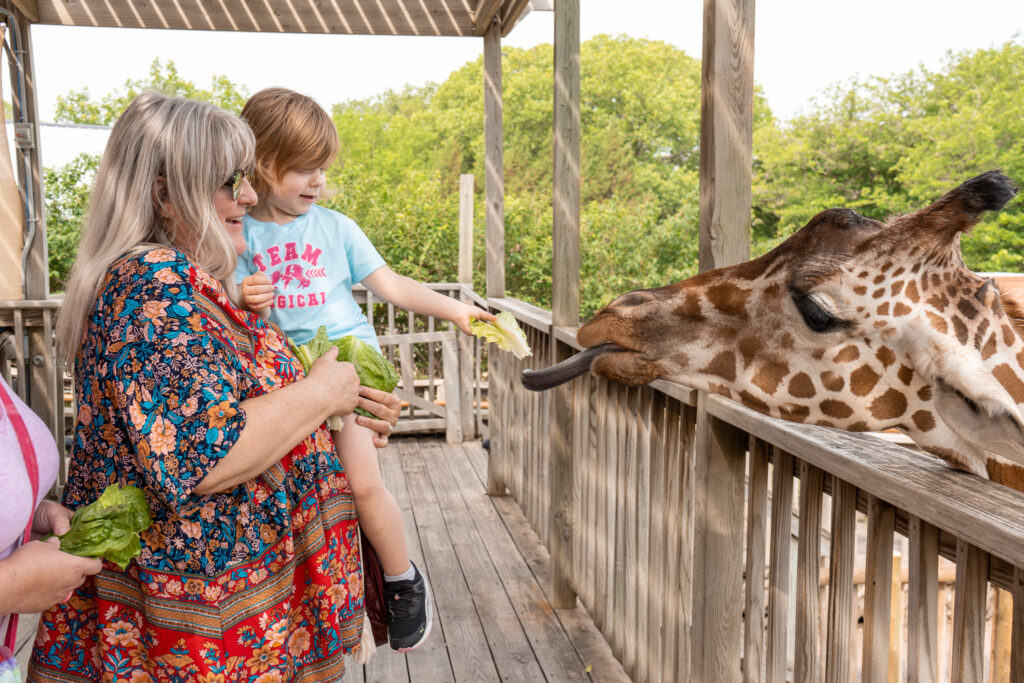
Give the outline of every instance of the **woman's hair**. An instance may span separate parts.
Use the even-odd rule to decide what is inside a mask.
[[[261,202],[265,199],[271,185],[279,181],[288,171],[327,167],[338,154],[339,144],[337,130],[328,113],[312,98],[284,88],[275,88],[260,90],[248,100],[241,113],[242,118],[250,125],[256,137],[256,160],[253,176],[253,185]]]
[[[114,124],[99,167],[83,227],[80,247],[69,278],[57,329],[58,339],[68,360],[75,358],[87,318],[92,312],[104,278],[112,264],[124,255],[137,253],[156,246],[168,246],[180,250],[204,270],[230,286],[237,257],[233,243],[215,209],[214,196],[235,169],[249,169],[253,166],[255,142],[251,131],[239,117],[207,103],[149,93],[138,96]],[[167,204],[188,232],[176,235],[162,217],[159,205]],[[158,185],[158,176],[166,179],[165,190]]]

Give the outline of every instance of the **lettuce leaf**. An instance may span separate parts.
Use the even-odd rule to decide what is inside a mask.
[[[141,553],[141,542],[138,535],[152,524],[151,511],[142,489],[132,486],[122,487],[116,483],[108,486],[96,501],[77,510],[72,518],[70,530],[60,537],[62,551],[85,557],[101,557],[117,565],[124,570],[130,560]]]
[[[472,333],[483,338],[487,341],[495,343],[501,348],[510,352],[519,359],[532,355],[526,336],[511,313],[507,311],[503,311],[496,316],[494,323],[471,319],[470,326]]]
[[[355,368],[361,385],[391,393],[399,382],[398,373],[392,364],[386,359],[371,345],[351,335],[332,340],[328,338],[325,326],[321,326],[312,340],[302,345],[298,345],[289,337],[288,342],[290,347],[307,372],[317,358],[332,345],[338,348],[337,362],[351,362]],[[327,419],[327,426],[334,431],[342,429],[343,422],[340,416],[333,416]],[[356,408],[356,413],[375,418],[375,416],[360,408]]]

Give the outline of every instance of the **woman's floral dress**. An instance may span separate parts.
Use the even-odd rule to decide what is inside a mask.
[[[232,306],[220,284],[178,252],[163,247],[121,259],[111,269],[87,325],[75,372],[79,411],[64,503],[72,509],[94,501],[109,483],[133,484],[145,490],[156,522],[142,536],[143,553],[123,571],[110,564],[41,618],[29,674],[30,681],[177,681],[219,682],[334,681],[344,674],[344,654],[357,645],[364,612],[356,515],[352,496],[329,434],[322,425],[271,469],[227,493],[195,495],[194,488],[235,444],[247,420],[241,401],[286,385],[303,375],[278,328]]]

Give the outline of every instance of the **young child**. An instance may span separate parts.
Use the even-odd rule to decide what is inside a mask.
[[[286,89],[272,87],[253,94],[241,112],[256,136],[256,163],[252,180],[260,201],[243,221],[247,249],[236,270],[244,305],[276,322],[298,345],[309,341],[322,324],[332,339],[352,334],[379,349],[376,334],[352,296],[351,286],[359,281],[376,295],[400,307],[452,322],[468,335],[470,318],[494,320],[493,314],[438,293],[416,281],[393,272],[355,222],[343,215],[315,204],[325,190],[325,169],[334,159],[340,146],[336,129],[329,115],[313,99]],[[402,653],[417,648],[429,635],[432,609],[429,588],[421,571],[409,560],[400,508],[383,483],[371,430],[356,423],[353,415],[346,416],[343,430],[333,433],[338,453],[352,490],[361,527],[377,551],[385,576],[385,594],[389,616],[389,641],[392,648]]]

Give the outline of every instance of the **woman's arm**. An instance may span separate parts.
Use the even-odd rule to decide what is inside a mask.
[[[364,279],[362,283],[375,294],[400,307],[412,310],[418,313],[452,321],[463,333],[470,334],[469,319],[494,320],[495,316],[477,307],[469,305],[433,290],[414,279],[397,274],[387,266],[382,266]]]
[[[351,363],[336,362],[337,348],[332,346],[312,365],[307,377],[281,388],[240,403],[246,414],[245,425],[235,443],[224,457],[213,467],[194,489],[195,494],[201,495],[226,490],[252,479],[271,467],[301,441],[314,432],[328,416],[350,414],[357,404],[359,389],[359,379]]]

